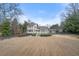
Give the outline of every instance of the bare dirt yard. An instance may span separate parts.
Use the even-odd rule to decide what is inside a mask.
[[[19,37],[15,37],[3,40],[0,40],[0,55],[5,56],[79,56],[79,36],[75,37],[77,36],[71,35],[54,35],[47,37],[33,36]]]

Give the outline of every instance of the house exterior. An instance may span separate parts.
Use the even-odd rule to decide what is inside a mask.
[[[52,34],[61,33],[63,32],[63,29],[61,28],[53,29],[55,28],[51,29],[50,30],[51,35]]]
[[[53,34],[54,34],[58,31],[55,29],[50,29],[50,33]]]
[[[52,25],[50,28],[50,32],[53,34],[60,33],[64,32],[63,31],[62,27],[57,24],[56,25]]]
[[[50,32],[48,27],[46,26],[40,26],[38,27],[40,31],[39,33],[42,34],[49,34]]]
[[[34,34],[40,31],[39,30],[37,27],[38,27],[38,24],[32,22],[28,22],[27,27],[27,33],[30,34]]]
[[[27,32],[26,30],[27,34],[34,34],[38,35],[43,34],[48,34],[49,32],[49,28],[46,26],[40,26],[37,24],[32,22],[28,22],[27,28]]]
[[[59,27],[54,26],[51,30],[48,26],[40,26],[36,23],[32,22],[27,22],[28,24],[27,25],[27,29],[26,33],[29,34],[41,35],[42,34],[52,34],[60,32],[62,32],[62,29]]]

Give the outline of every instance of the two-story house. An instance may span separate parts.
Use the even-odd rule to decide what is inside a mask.
[[[34,34],[38,35],[43,34],[48,34],[50,32],[48,27],[46,26],[40,26],[37,24],[33,22],[28,22],[27,28],[27,32],[26,30],[27,34]]]

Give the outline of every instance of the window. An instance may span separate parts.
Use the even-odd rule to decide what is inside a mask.
[[[33,32],[33,30],[28,30],[29,32]]]

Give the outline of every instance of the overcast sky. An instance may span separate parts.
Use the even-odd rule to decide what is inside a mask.
[[[61,20],[61,16],[60,16],[63,11],[64,11],[66,6],[68,5],[66,4],[62,3],[64,4],[60,3],[34,3],[36,4],[32,3],[26,3],[24,4],[23,2],[21,5],[20,3],[20,8],[21,8],[24,14],[20,16],[20,18],[19,22],[22,23],[25,21],[23,20],[27,21],[29,19],[34,22],[39,24],[42,25],[51,24],[49,25],[56,24],[60,24]]]

